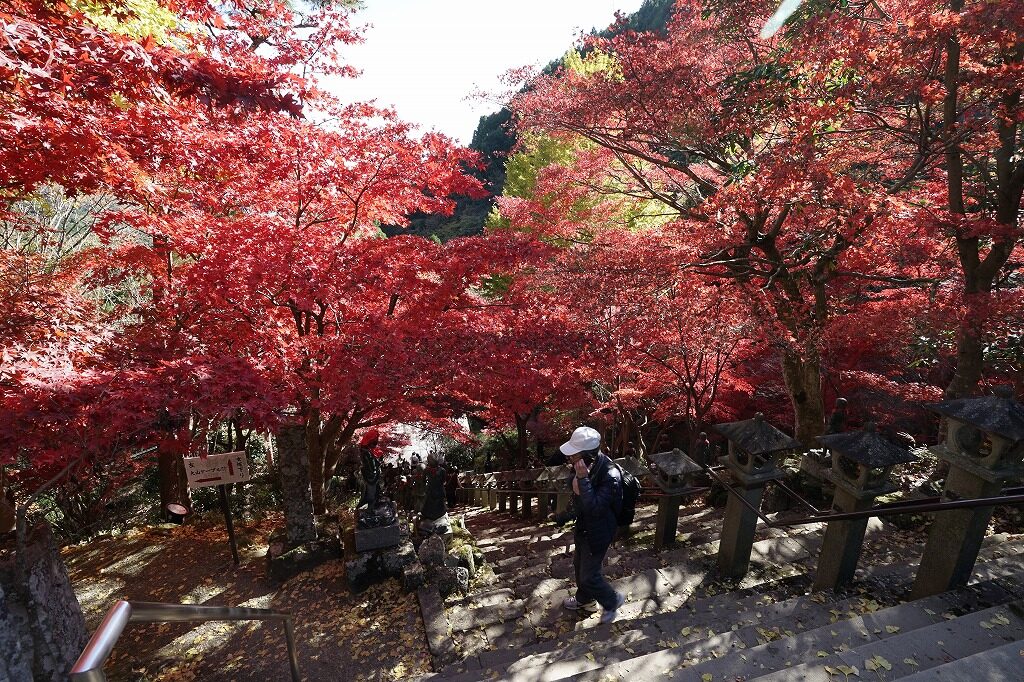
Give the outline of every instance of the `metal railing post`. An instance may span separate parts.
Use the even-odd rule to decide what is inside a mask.
[[[291,614],[258,608],[137,602],[133,603],[119,599],[111,608],[72,668],[69,677],[74,682],[104,682],[107,678],[102,668],[128,622],[156,622],[278,620],[283,620],[292,682],[301,682]]]

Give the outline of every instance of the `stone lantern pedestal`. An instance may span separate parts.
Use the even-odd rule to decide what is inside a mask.
[[[552,466],[543,469],[537,477],[537,485],[540,491],[538,498],[538,514],[541,518],[545,518],[555,512],[557,495],[559,488],[560,481],[567,477],[568,472],[566,467]]]
[[[693,489],[688,484],[689,476],[703,469],[680,449],[674,449],[668,452],[656,453],[649,457],[653,467],[651,473],[655,482],[663,494],[659,499],[658,504],[654,542],[654,549],[658,551],[667,546],[675,543],[678,525],[679,507],[686,493]]]
[[[944,442],[932,448],[932,452],[949,463],[950,467],[943,493],[943,499],[950,500],[992,497],[999,494],[1005,481],[1024,474],[1024,406],[1012,399],[1010,392],[1003,391],[994,396],[946,401],[930,406],[931,410],[943,416],[946,433]],[[946,510],[936,513],[912,592],[915,599],[939,593],[965,585],[970,579],[994,506]]]
[[[509,492],[508,496],[509,512],[514,515],[519,512],[521,494],[520,489],[522,485],[521,478],[522,471],[510,471],[508,478],[508,484]]]
[[[775,464],[776,458],[801,447],[799,443],[766,422],[759,413],[753,419],[714,426],[715,430],[727,438],[729,443],[729,454],[720,461],[727,466],[737,485],[728,500],[718,556],[718,564],[721,575],[729,579],[740,579],[747,573],[758,516],[765,485],[770,481],[780,479],[785,475]]]
[[[481,486],[483,490],[483,494],[482,494],[484,505],[491,510],[495,509],[497,504],[497,500],[495,484],[495,480],[493,474],[484,474]]]
[[[723,577],[739,579],[747,574],[758,517],[754,509],[759,509],[763,497],[765,485],[770,481],[781,479],[784,475],[781,470],[774,468],[759,474],[748,475],[740,471],[729,469],[738,485],[734,489],[753,509],[744,504],[738,496],[730,495],[727,503],[726,512],[721,535],[718,557],[718,566]]]
[[[863,511],[871,508],[876,497],[896,491],[895,486],[891,485],[889,476],[893,466],[917,460],[915,456],[891,443],[875,432],[874,426],[869,424],[863,431],[823,436],[817,439],[831,452],[832,467],[823,471],[823,478],[835,486],[832,510],[842,513]],[[853,580],[862,548],[868,517],[855,519],[829,521],[825,532],[814,583],[814,590],[837,589]]]

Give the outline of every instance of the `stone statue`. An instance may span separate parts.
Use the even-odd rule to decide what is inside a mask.
[[[425,482],[424,501],[421,511],[423,518],[431,520],[439,519],[447,513],[447,498],[445,488],[447,469],[442,461],[432,453],[428,455],[425,475]]]
[[[848,416],[847,411],[848,400],[844,398],[840,397],[836,399],[833,411],[829,417],[826,429],[826,434],[835,434],[842,433],[846,428]],[[830,452],[826,449],[821,449],[818,458],[818,464],[824,469],[829,469],[832,465],[832,458]]]
[[[372,528],[390,525],[397,521],[397,511],[394,504],[383,494],[383,469],[382,465],[383,451],[378,447],[379,433],[372,429],[363,435],[359,442],[361,466],[360,472],[363,484],[363,491],[357,507],[357,524],[359,528]]]
[[[843,432],[846,428],[847,416],[846,408],[848,403],[847,399],[843,398],[837,398],[833,413],[830,415],[827,428],[827,434],[835,434]]]
[[[420,532],[426,535],[435,534],[448,535],[451,531],[451,525],[447,513],[447,503],[445,485],[448,472],[442,459],[433,453],[427,456],[426,468],[423,474],[424,481],[423,488],[423,500],[421,510]]]

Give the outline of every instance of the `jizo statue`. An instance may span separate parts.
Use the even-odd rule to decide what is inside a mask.
[[[363,491],[357,507],[357,525],[361,528],[371,528],[391,525],[397,521],[397,511],[394,505],[383,493],[383,469],[382,465],[383,451],[378,445],[379,435],[377,431],[372,429],[363,435],[359,442],[361,465],[360,472],[363,484]]]

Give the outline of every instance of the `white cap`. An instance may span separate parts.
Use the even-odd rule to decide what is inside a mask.
[[[561,445],[559,449],[564,454],[568,456],[576,454],[583,451],[593,450],[599,448],[601,441],[601,435],[597,430],[584,426],[575,429],[569,440]]]

